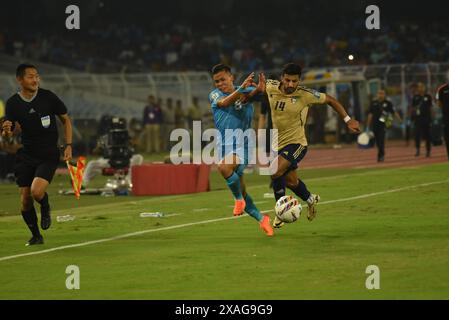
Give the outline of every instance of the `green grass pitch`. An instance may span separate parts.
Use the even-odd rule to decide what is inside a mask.
[[[320,194],[322,198],[316,221],[307,222],[305,209],[299,221],[276,232],[273,238],[267,238],[251,217],[232,219],[233,200],[222,179],[216,172],[211,175],[212,192],[202,194],[162,197],[116,197],[84,196],[78,201],[72,196],[59,196],[56,190],[68,187],[67,177],[56,177],[49,192],[53,210],[53,226],[44,233],[45,245],[27,248],[23,245],[30,236],[18,212],[18,189],[12,185],[0,185],[0,299],[295,299],[449,299],[449,168],[447,163],[413,168],[356,170],[304,170],[300,174],[312,192]],[[261,210],[272,210],[274,199],[264,199],[263,194],[269,192],[267,177],[249,173],[246,178],[250,193]],[[374,264],[380,268],[380,290],[366,290],[365,283],[367,278],[366,267]],[[68,290],[65,285],[68,276],[65,272],[68,265],[77,265],[80,270],[80,290]],[[173,215],[161,218],[140,218],[139,213],[157,211]],[[76,215],[75,221],[57,223],[56,215]],[[27,256],[21,255],[54,248],[58,250]],[[86,243],[104,239],[108,241]]]

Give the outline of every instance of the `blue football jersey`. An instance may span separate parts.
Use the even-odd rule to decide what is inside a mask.
[[[229,95],[229,94],[221,92],[219,89],[214,89],[209,95],[209,101],[211,105],[215,125],[216,129],[220,132],[221,138],[218,142],[218,146],[222,149],[221,156],[222,157],[226,155],[226,150],[231,150],[235,152],[239,149],[243,149],[248,150],[248,146],[254,143],[253,141],[248,141],[245,139],[245,143],[239,142],[240,139],[226,134],[226,130],[236,130],[240,129],[243,133],[248,129],[252,128],[252,121],[254,114],[254,105],[250,102],[243,104],[238,101],[231,106],[227,107],[218,107],[217,104],[220,99]],[[248,87],[242,93],[248,93],[254,90],[254,87]]]

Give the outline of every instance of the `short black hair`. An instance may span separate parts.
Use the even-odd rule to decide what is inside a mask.
[[[212,75],[214,75],[220,72],[225,71],[232,74],[231,69],[228,65],[222,64],[218,64],[214,66],[211,71]]]
[[[21,78],[24,77],[25,73],[26,73],[26,69],[32,68],[37,70],[36,66],[35,66],[31,64],[24,63],[19,65],[16,70],[16,76],[17,78]]]
[[[302,74],[302,67],[297,64],[293,63],[289,63],[285,65],[283,69],[282,74],[283,75],[287,74],[288,75],[296,75],[301,76]]]

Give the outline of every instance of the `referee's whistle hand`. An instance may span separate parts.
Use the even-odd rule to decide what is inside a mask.
[[[11,137],[12,135],[12,122],[10,121],[4,121],[2,125],[2,131],[1,133],[3,137]]]

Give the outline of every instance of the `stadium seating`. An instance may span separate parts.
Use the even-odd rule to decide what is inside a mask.
[[[132,24],[115,22],[111,16],[109,21],[72,33],[62,33],[51,30],[44,35],[38,33],[31,35],[19,28],[7,34],[0,27],[0,38],[4,38],[4,44],[0,46],[0,51],[26,59],[37,60],[89,72],[114,72],[201,71],[208,70],[210,66],[220,61],[231,64],[236,70],[277,69],[286,61],[295,61],[306,67],[399,63],[442,62],[449,60],[449,44],[445,21],[435,20],[411,23],[398,17],[388,19],[383,16],[382,29],[386,32],[373,32],[366,29],[360,15],[364,8],[351,8],[349,4],[345,9],[345,20],[338,20],[338,28],[326,28],[309,20],[309,16],[315,9],[326,17],[326,6],[320,6],[320,1],[315,1],[302,10],[295,11],[295,21],[287,20],[281,24],[264,23],[263,17],[257,14],[235,15],[224,11],[219,23],[214,23],[213,17],[207,14],[200,19],[192,19],[188,21],[168,21],[163,15],[152,17],[151,22],[139,20],[138,15]],[[356,59],[349,62],[347,58],[349,53],[354,54]],[[245,23],[245,29],[240,28],[241,18]],[[41,23],[47,19],[36,17]],[[300,20],[301,28],[294,27]],[[294,33],[289,31],[293,27]]]

